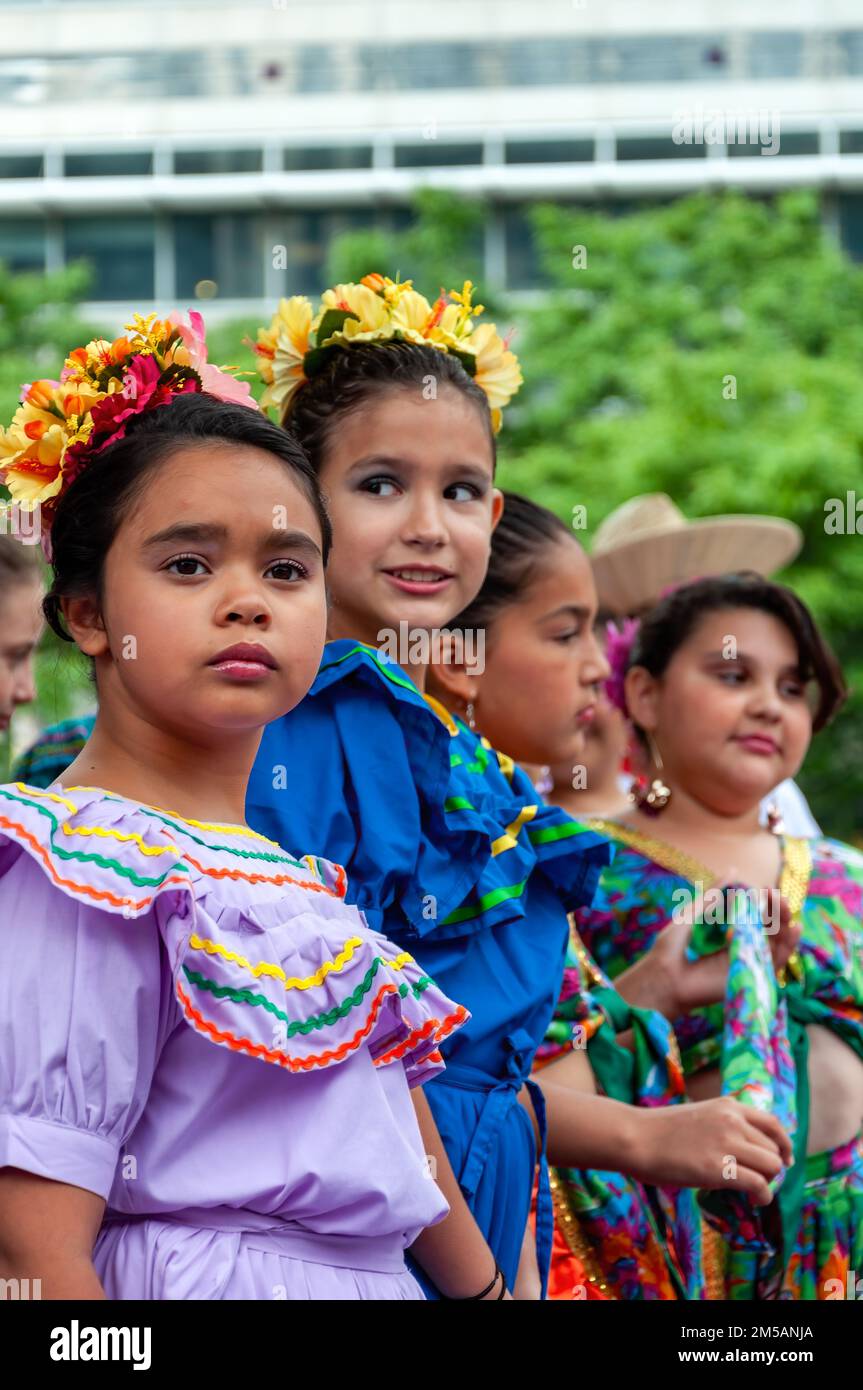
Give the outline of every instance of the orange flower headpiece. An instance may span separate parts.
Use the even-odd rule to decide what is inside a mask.
[[[203,319],[191,310],[187,322],[176,312],[164,320],[136,315],[123,336],[112,342],[99,338],[69,354],[59,380],[38,380],[23,388],[21,402],[8,429],[0,428],[0,479],[8,488],[14,503],[27,512],[39,508],[45,554],[51,558],[46,539],[58,501],[93,456],[124,436],[130,418],[169,402],[177,393],[206,392],[220,399],[258,409],[247,383],[237,380],[231,370],[208,364]]]
[[[461,291],[442,292],[434,304],[413,289],[411,281],[397,282],[377,273],[365,276],[359,283],[340,284],[324,292],[316,311],[304,295],[282,300],[268,328],[258,329],[257,342],[248,344],[258,353],[260,374],[267,386],[261,405],[275,407],[283,420],[298,389],[325,366],[333,349],[371,342],[407,341],[454,354],[487,395],[495,431],[500,428],[502,411],[523,382],[518,360],[494,325],[475,323],[484,306],[472,304],[473,283],[465,281]]]

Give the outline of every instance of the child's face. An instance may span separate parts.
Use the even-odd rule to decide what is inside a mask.
[[[44,626],[41,610],[42,588],[38,580],[28,581],[11,585],[0,607],[0,736],[8,728],[15,708],[19,705],[31,702],[36,696],[32,657]]]
[[[594,632],[597,598],[589,560],[577,544],[564,538],[548,547],[523,599],[507,607],[496,617],[486,640],[485,670],[478,679],[475,705],[478,730],[496,747],[519,762],[539,765],[577,762],[583,749],[585,732],[595,709],[598,685],[610,671]]]
[[[214,731],[252,731],[295,707],[313,683],[325,641],[326,605],[320,529],[314,509],[283,463],[255,447],[210,441],[177,450],[153,473],[144,493],[120,527],[105,563],[102,650],[95,650],[101,707],[115,699],[157,726],[204,744]],[[214,665],[214,658],[237,643],[263,646],[271,663]]]
[[[672,788],[679,784],[704,805],[730,815],[755,805],[780,782],[798,772],[811,736],[811,717],[805,688],[799,677],[797,648],[792,635],[780,620],[761,610],[742,608],[706,614],[675,653],[659,681],[636,667],[626,675],[627,703],[636,722],[651,732],[664,764],[663,777]]]
[[[386,639],[378,634],[388,628],[398,631],[400,621],[422,631],[444,627],[479,591],[487,569],[492,531],[501,511],[501,495],[493,486],[491,448],[487,428],[476,405],[453,388],[443,387],[437,399],[423,400],[422,393],[399,389],[374,396],[364,407],[340,420],[328,447],[320,478],[333,524],[334,544],[327,577],[332,601],[330,637],[351,637],[376,646]]]

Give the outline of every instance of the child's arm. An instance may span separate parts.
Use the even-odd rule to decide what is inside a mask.
[[[413,1088],[412,1096],[426,1154],[435,1164],[433,1176],[450,1206],[450,1212],[441,1222],[424,1230],[411,1247],[411,1253],[437,1287],[449,1299],[470,1299],[491,1284],[494,1277],[496,1261],[461,1192],[427,1101],[420,1086]],[[498,1299],[502,1290],[499,1277],[487,1297],[488,1302]]]
[[[100,1300],[106,1297],[92,1263],[92,1250],[100,1227],[105,1201],[90,1191],[13,1168],[2,1168],[0,1172],[0,1274],[3,1279],[40,1279],[42,1299]]]
[[[541,1073],[539,1081],[546,1102],[549,1160],[553,1165],[618,1171],[655,1185],[686,1186],[714,1189],[728,1187],[748,1193],[757,1204],[768,1205],[772,1198],[768,1182],[793,1160],[790,1141],[776,1118],[728,1098],[650,1108],[630,1105],[605,1097],[586,1094],[556,1083]],[[530,1115],[534,1114],[526,1088],[519,1097]],[[726,1177],[729,1156],[735,1160],[734,1177]]]

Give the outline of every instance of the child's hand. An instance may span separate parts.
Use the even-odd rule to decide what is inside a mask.
[[[637,1111],[636,1145],[631,1168],[633,1175],[654,1185],[683,1186],[720,1190],[726,1187],[747,1193],[757,1205],[768,1205],[773,1198],[768,1182],[792,1161],[792,1143],[774,1116],[745,1106],[730,1097]]]

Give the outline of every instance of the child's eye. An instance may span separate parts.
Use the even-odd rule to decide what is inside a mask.
[[[567,643],[572,641],[580,635],[580,630],[576,628],[560,634],[556,634],[553,639],[554,640],[561,643]]]
[[[780,689],[782,694],[795,699],[803,698],[806,693],[806,686],[798,681],[791,680],[782,683]]]
[[[480,490],[472,484],[466,483],[456,483],[447,488],[444,495],[448,500],[463,501],[467,501],[474,500],[480,496]],[[453,496],[458,492],[461,496]]]
[[[377,476],[365,480],[360,486],[360,490],[366,491],[377,496],[392,496],[398,489],[398,483],[393,478],[385,476]]]
[[[730,668],[732,669],[725,668],[718,671],[718,678],[722,681],[737,684],[745,679],[745,673],[738,669]]]
[[[204,562],[197,557],[190,555],[184,555],[175,558],[165,566],[165,570],[171,571],[175,565],[204,565]],[[187,577],[191,577],[191,572],[187,570],[180,572]]]
[[[273,563],[268,569],[267,574],[277,570],[285,571],[286,573],[278,574],[273,577],[290,582],[296,582],[308,577],[309,572],[303,564],[296,560],[284,560]]]

